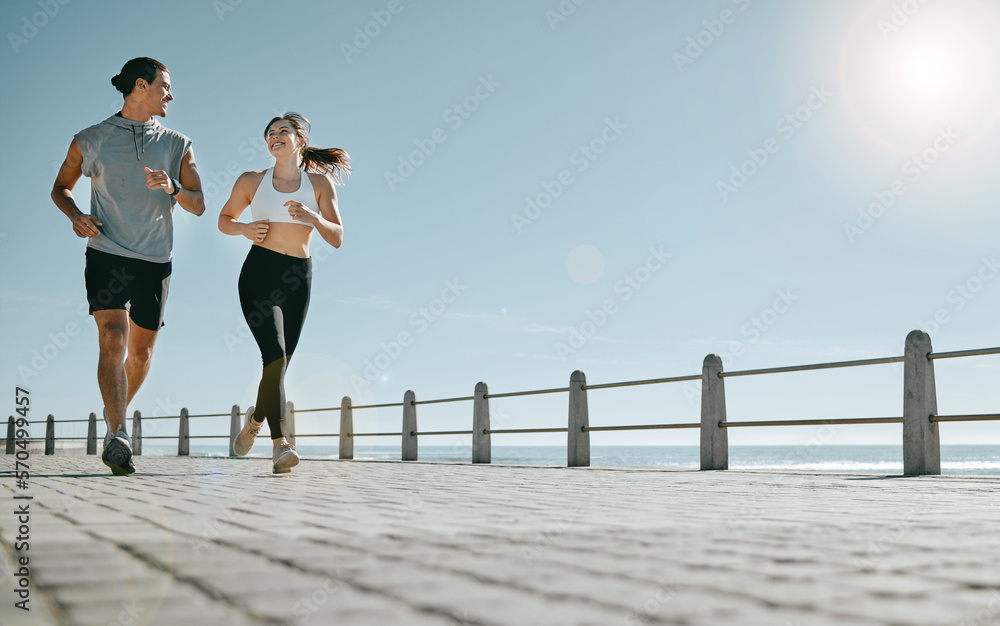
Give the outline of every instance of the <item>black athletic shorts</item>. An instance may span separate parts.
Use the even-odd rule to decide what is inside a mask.
[[[85,280],[90,314],[103,310],[126,310],[134,323],[147,330],[158,331],[163,325],[164,308],[168,293],[171,271],[171,262],[157,263],[120,256],[88,248],[86,254]]]

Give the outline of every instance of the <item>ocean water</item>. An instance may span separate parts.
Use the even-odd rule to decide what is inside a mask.
[[[869,472],[883,474],[902,474],[902,446],[888,445],[821,445],[816,446],[729,446],[729,469],[759,469],[846,472]],[[602,466],[697,469],[699,465],[699,448],[695,446],[591,446],[591,466]],[[942,474],[1000,476],[1000,445],[941,445]],[[492,446],[491,459],[493,463],[566,465],[567,459],[565,446]],[[471,449],[467,446],[419,446],[419,459],[426,461],[446,461],[471,462]],[[395,460],[400,458],[400,446],[355,446],[355,460]],[[302,445],[296,448],[304,458],[337,459],[338,447]],[[224,445],[191,445],[191,455],[226,456],[229,449]],[[176,446],[151,446],[143,442],[143,455],[176,455]],[[260,453],[255,451],[250,456],[269,457],[262,446]]]

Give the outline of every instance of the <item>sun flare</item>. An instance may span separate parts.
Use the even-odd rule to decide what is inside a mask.
[[[841,87],[854,118],[861,127],[880,143],[896,151],[907,153],[920,149],[937,130],[951,126],[962,136],[961,146],[973,142],[995,124],[1000,116],[1000,87],[996,78],[1000,69],[1000,23],[996,14],[977,0],[958,0],[948,3],[892,2],[880,0],[873,3],[855,21],[845,41],[841,57]]]

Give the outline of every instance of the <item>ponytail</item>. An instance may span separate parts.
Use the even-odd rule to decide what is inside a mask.
[[[342,178],[350,173],[351,169],[348,154],[343,149],[335,148],[320,148],[313,146],[306,146],[302,151],[302,164],[305,169],[329,175],[339,184],[343,184]]]

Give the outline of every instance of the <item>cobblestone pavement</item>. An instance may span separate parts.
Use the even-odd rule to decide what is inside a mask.
[[[268,459],[140,457],[136,476],[112,478],[96,457],[33,457],[28,490],[15,490],[12,457],[4,456],[0,489],[0,623],[110,625],[342,624],[347,625],[611,625],[664,624],[804,626],[821,625],[1000,625],[1000,477],[895,477],[817,473],[717,472],[358,461],[305,461],[290,475],[272,476]],[[30,614],[15,608],[16,556],[29,556]],[[15,508],[29,501],[29,551],[17,554],[12,549],[20,526]]]

